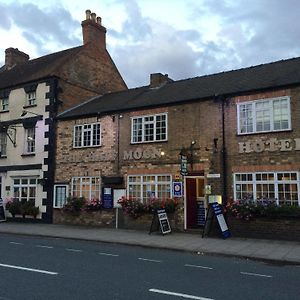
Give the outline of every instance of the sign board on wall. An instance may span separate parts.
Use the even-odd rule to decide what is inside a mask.
[[[182,197],[182,182],[173,182],[173,196],[176,197]]]
[[[183,155],[181,155],[181,161],[180,170],[180,174],[184,176],[188,175],[187,164],[188,163],[187,156]]]
[[[121,198],[126,196],[126,189],[114,189],[113,192],[113,207],[116,208],[121,208],[121,206],[118,202]]]
[[[103,195],[102,193],[103,197],[102,196],[103,204],[103,208],[105,209],[109,209],[113,208],[113,192],[112,188],[103,188]]]

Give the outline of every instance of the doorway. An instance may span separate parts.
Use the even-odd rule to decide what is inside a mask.
[[[185,204],[185,225],[186,229],[198,228],[202,225],[199,216],[199,207],[205,207],[206,209],[206,204],[204,188],[204,179],[203,175],[198,177],[185,177],[185,192],[186,190],[185,199],[186,199]]]

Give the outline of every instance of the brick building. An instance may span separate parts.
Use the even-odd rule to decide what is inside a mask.
[[[91,100],[60,115],[58,124],[57,171],[55,180],[65,182],[70,194],[101,197],[100,188],[125,189],[127,195],[141,199],[144,203],[152,197],[164,198],[173,197],[173,183],[182,181],[183,185],[182,210],[178,229],[191,229],[203,224],[203,206],[207,205],[208,196],[221,195],[224,203],[230,198],[239,199],[247,197],[253,199],[267,198],[275,199],[279,203],[299,205],[300,135],[299,117],[300,103],[300,57],[243,69],[184,80],[173,81],[163,74],[152,74],[149,86],[104,95]],[[187,170],[181,170],[182,158],[187,158]],[[84,141],[84,129],[89,137],[87,142]],[[95,137],[95,125],[98,130]]]
[[[11,47],[5,50],[5,65],[0,68],[0,144],[1,150],[0,167],[1,197],[6,199],[11,198],[24,202],[30,202],[39,207],[40,212],[38,217],[46,221],[52,221],[53,180],[55,165],[54,159],[56,143],[56,122],[55,118],[58,112],[64,111],[94,96],[115,91],[126,90],[127,87],[106,49],[106,30],[101,23],[101,18],[87,10],[85,19],[82,23],[83,45],[30,60],[27,54]]]

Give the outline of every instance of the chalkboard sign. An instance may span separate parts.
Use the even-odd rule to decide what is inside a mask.
[[[208,210],[207,217],[204,228],[202,236],[203,237],[208,234],[211,228],[213,219],[214,217],[215,216],[218,222],[223,237],[226,238],[230,236],[231,235],[225,220],[223,213],[222,207],[219,203],[215,202],[209,204],[209,208]]]
[[[153,214],[153,217],[150,229],[149,234],[151,234],[151,232],[156,231],[160,229],[161,233],[164,234],[171,233],[171,230],[168,218],[165,209],[159,209],[161,210],[157,210],[156,213]]]
[[[6,219],[4,207],[2,198],[0,198],[0,222],[5,221],[6,221]]]
[[[206,211],[204,203],[204,200],[199,200],[201,201],[197,201],[197,224],[198,226],[202,226],[205,225],[206,216],[205,218]]]
[[[113,208],[113,193],[112,188],[103,188],[102,201],[103,199],[103,208],[105,209],[109,209]]]

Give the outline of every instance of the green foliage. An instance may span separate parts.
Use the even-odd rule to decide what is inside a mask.
[[[265,200],[249,201],[241,200],[229,202],[226,207],[226,211],[232,214],[235,218],[244,220],[248,221],[255,218],[260,217],[267,217],[271,218],[282,217],[300,217],[300,206],[292,206],[284,204],[285,205],[277,205],[274,200],[264,199]]]
[[[174,213],[178,205],[178,201],[173,199],[165,199],[161,200],[156,198],[154,199],[149,200],[149,202],[145,204],[143,203],[139,200],[130,198],[123,197],[117,202],[121,205],[124,212],[133,218],[137,218],[144,214],[149,213],[154,213],[156,210],[161,209],[165,209],[167,213]]]
[[[89,200],[87,200],[83,197],[71,197],[67,199],[67,203],[64,205],[63,210],[64,212],[77,213],[81,212],[82,211],[97,211],[102,209],[102,201],[97,198],[93,198]]]
[[[71,197],[67,199],[67,203],[64,205],[63,210],[63,211],[68,212],[80,212],[82,210],[86,203],[86,201],[84,197]]]
[[[39,211],[39,207],[36,207],[34,201],[31,200],[27,201],[20,201],[16,199],[8,199],[6,203],[6,209],[11,213],[13,217],[16,215],[21,214],[24,218],[26,215],[30,215],[34,217],[34,218],[38,215]]]

